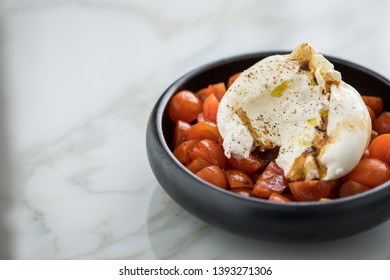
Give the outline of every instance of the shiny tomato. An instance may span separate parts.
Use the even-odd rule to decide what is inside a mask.
[[[189,123],[179,120],[175,123],[174,133],[173,136],[173,147],[175,148],[185,141],[187,140],[187,136],[188,132],[191,127],[191,126]]]
[[[230,188],[235,188],[242,187],[253,188],[253,182],[249,176],[242,171],[238,170],[230,169],[225,171],[227,179],[229,183]]]
[[[206,122],[206,120],[205,120],[203,112],[202,111],[199,115],[198,113],[197,122],[199,123]]]
[[[218,166],[212,165],[214,166],[209,166],[202,169],[196,173],[197,176],[210,183],[213,184],[218,187],[225,189],[227,188],[227,181],[224,173],[220,167]]]
[[[368,158],[360,160],[358,164],[351,172],[344,176],[344,180],[352,180],[367,186],[371,188],[375,187],[389,180],[390,180],[390,169],[389,165],[385,162],[375,158]]]
[[[374,121],[372,126],[374,130],[380,134],[383,134],[390,133],[390,112],[383,112],[382,114],[376,116],[378,117],[374,120]]]
[[[196,173],[202,169],[211,165],[211,164],[202,158],[198,158],[194,160],[193,160],[188,164],[186,166],[191,172]]]
[[[369,149],[366,149],[361,158],[362,159],[369,158],[370,156]]]
[[[173,97],[169,104],[169,116],[171,120],[175,122],[181,120],[189,123],[197,119],[198,114],[202,111],[202,102],[195,95],[195,94],[190,91],[186,90],[182,90],[173,96]]]
[[[188,154],[191,160],[194,160],[198,158],[202,158],[213,165],[217,165],[222,168],[226,168],[226,165],[227,161],[222,147],[214,141],[207,139],[202,139],[192,147],[191,151]]]
[[[253,188],[243,187],[238,187],[236,188],[230,189],[231,192],[247,197],[249,197],[251,193],[252,189]]]
[[[210,85],[206,88],[204,88],[197,92],[197,96],[204,102],[207,97],[212,94],[214,94],[218,101],[220,101],[224,95],[226,91],[226,89],[225,84],[221,82],[221,83],[212,84]]]
[[[186,141],[180,144],[173,152],[174,155],[179,161],[180,162],[185,165],[191,162],[191,159],[189,155],[189,152],[192,150],[193,146],[199,142],[198,140],[189,140],[191,141]]]
[[[240,73],[236,73],[229,77],[227,84],[227,88],[229,88],[234,81],[238,78],[241,73],[239,72]]]
[[[390,163],[390,134],[382,134],[373,139],[369,146],[369,157],[379,159],[388,163]]]
[[[192,126],[189,130],[187,136],[187,140],[191,140],[195,139],[200,140],[205,139],[209,139],[214,141],[218,143],[222,143],[222,138],[215,123],[207,122],[201,122],[203,123],[198,123]]]
[[[217,114],[219,105],[219,101],[217,99],[214,94],[210,94],[205,100],[203,104],[203,115],[205,120],[208,121],[212,122],[216,122],[217,118]]]
[[[299,201],[318,201],[323,198],[330,198],[334,189],[338,183],[338,181],[310,180],[312,181],[302,181],[290,182],[288,185],[294,197]]]
[[[370,189],[369,187],[359,183],[352,180],[349,180],[346,182],[341,186],[339,196],[341,197],[345,197],[353,195],[364,192]]]
[[[287,188],[288,184],[288,180],[285,178],[283,170],[274,162],[270,162],[258,179],[255,184],[253,190],[251,194],[258,197],[267,198],[274,192],[281,193]]]
[[[272,201],[285,203],[287,202],[291,202],[291,201],[288,197],[278,193],[273,192],[275,193],[272,193],[268,199],[268,200]]]
[[[363,99],[366,105],[372,109],[376,116],[377,116],[383,112],[383,102],[381,97],[371,96],[362,96]]]
[[[240,157],[233,155],[228,159],[229,165],[236,169],[240,170],[244,172],[249,175],[253,174],[254,173],[258,170],[263,168],[267,165],[269,161],[256,158],[254,155],[250,154],[249,158]]]

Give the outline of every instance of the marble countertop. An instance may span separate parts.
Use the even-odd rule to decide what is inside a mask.
[[[153,105],[165,89],[183,74],[205,63],[228,56],[258,51],[291,49],[304,40],[312,43],[320,52],[353,61],[390,78],[390,2],[385,0],[367,0],[351,1],[330,0],[326,1],[231,1],[227,0],[199,1],[74,0],[70,1],[52,0],[25,1],[1,1],[1,104],[0,113],[2,134],[0,139],[3,195],[2,218],[9,230],[7,239],[1,241],[8,249],[7,257],[17,259],[309,259],[356,259],[390,259],[390,221],[364,233],[341,240],[305,245],[271,243],[253,240],[231,234],[206,224],[181,209],[160,187],[150,169],[146,155],[145,140],[146,123]]]

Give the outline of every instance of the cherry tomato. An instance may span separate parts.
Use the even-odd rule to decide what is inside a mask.
[[[219,105],[219,101],[217,99],[214,94],[210,94],[205,100],[203,104],[203,115],[206,121],[215,122],[216,122],[217,118],[217,114]]]
[[[390,133],[390,112],[384,112],[381,114],[376,116],[378,117],[374,120],[374,121],[372,126],[374,130],[380,134]]]
[[[187,136],[187,140],[191,140],[195,139],[200,140],[205,139],[209,139],[214,141],[218,143],[222,143],[222,138],[215,123],[205,122],[201,122],[203,123],[198,123],[192,126],[189,130]]]
[[[368,111],[370,115],[371,121],[374,121],[376,117],[376,115],[374,111],[368,106],[367,107]]]
[[[238,78],[241,73],[239,72],[240,73],[236,73],[229,77],[227,84],[227,88],[229,88],[234,81]]]
[[[361,159],[370,158],[370,156],[369,149],[366,149],[361,158]]]
[[[371,96],[362,96],[363,99],[366,105],[372,109],[376,116],[377,116],[382,113],[383,109],[383,102],[381,97]]]
[[[253,188],[253,182],[249,176],[243,172],[239,170],[230,169],[225,171],[227,179],[229,183],[230,188],[235,188],[242,187]]]
[[[251,194],[258,197],[267,198],[274,192],[280,193],[284,191],[288,186],[288,182],[284,175],[283,171],[275,162],[270,162],[258,179],[255,184],[253,190]]]
[[[204,139],[202,140],[201,140],[193,146],[191,150],[188,154],[191,160],[194,160],[198,158],[202,158],[213,165],[217,165],[222,168],[225,168],[227,162],[226,158],[224,154],[223,148],[214,141],[208,139]]]
[[[272,193],[268,199],[268,200],[272,201],[285,203],[287,202],[291,202],[291,200],[287,197],[281,194],[277,193],[273,192],[275,193]]]
[[[253,154],[250,154],[249,158],[240,157],[233,155],[228,159],[229,165],[236,169],[240,170],[244,172],[249,175],[251,175],[254,173],[258,170],[263,168],[267,165],[269,161],[256,158]]]
[[[173,147],[175,148],[185,141],[187,140],[187,136],[188,132],[191,127],[192,126],[188,123],[180,120],[178,120],[175,125],[173,137]]]
[[[193,146],[199,142],[198,140],[191,140],[181,143],[173,152],[174,156],[183,164],[185,165],[189,163],[190,163],[191,159],[189,155],[189,152],[192,150]]]
[[[221,83],[212,84],[210,85],[206,88],[204,88],[197,92],[197,96],[204,102],[207,97],[212,94],[214,94],[218,101],[220,101],[224,95],[226,91],[226,89],[225,84],[221,82]]]
[[[368,158],[360,160],[358,164],[351,172],[344,176],[344,180],[352,180],[367,186],[371,188],[375,187],[389,180],[390,180],[390,169],[389,165],[385,162],[375,158]]]
[[[171,120],[175,122],[181,120],[189,123],[197,119],[198,114],[202,111],[202,104],[200,100],[195,96],[195,94],[190,91],[186,90],[182,90],[173,96],[173,97],[169,104],[169,116]]]
[[[341,186],[339,196],[341,197],[345,197],[353,195],[364,192],[370,189],[369,187],[359,183],[352,180],[349,180],[346,182]]]
[[[379,159],[388,163],[390,163],[390,134],[382,134],[373,139],[369,146],[369,157]]]
[[[309,181],[302,181],[290,182],[288,185],[291,191],[295,198],[299,201],[318,201],[323,198],[330,198],[333,190],[339,182],[334,181],[314,180]]]
[[[198,113],[197,122],[199,123],[206,122],[206,120],[205,120],[203,112],[202,111],[199,115]]]
[[[246,197],[249,197],[252,190],[252,188],[244,187],[239,187],[231,189],[230,190],[230,191]]]
[[[202,158],[198,158],[192,161],[188,164],[186,166],[191,172],[196,173],[202,169],[211,165],[211,164]]]
[[[196,173],[197,176],[210,183],[213,184],[218,187],[225,189],[227,188],[227,181],[224,173],[220,167],[218,166],[212,165],[214,166],[209,166],[202,169]]]

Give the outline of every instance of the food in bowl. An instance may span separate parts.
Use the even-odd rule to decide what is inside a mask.
[[[363,97],[351,86],[342,81],[340,73],[333,69],[333,65],[308,44],[300,44],[290,55],[275,55],[265,58],[241,73],[231,76],[227,83],[227,91],[224,82],[218,81],[196,92],[182,90],[175,94],[169,104],[169,116],[175,123],[173,139],[173,155],[192,172],[204,180],[226,190],[242,195],[282,202],[295,201],[322,201],[351,195],[368,190],[390,180],[389,143],[390,128],[389,112],[382,112],[383,108],[382,100],[378,97],[368,96]]]

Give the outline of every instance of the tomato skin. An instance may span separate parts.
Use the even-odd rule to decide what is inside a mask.
[[[374,111],[368,106],[367,105],[367,109],[369,113],[371,120],[372,121],[374,121],[376,117],[376,115]]]
[[[207,139],[202,139],[192,147],[191,151],[188,154],[191,160],[194,160],[198,158],[202,158],[208,162],[213,165],[217,165],[225,170],[227,161],[225,156],[224,153],[223,148],[214,141]]]
[[[206,181],[218,187],[225,189],[227,188],[227,181],[224,173],[220,167],[218,166],[213,165],[204,168],[197,172],[196,175]]]
[[[369,157],[374,158],[376,158],[386,162],[390,165],[390,134],[382,134],[373,139],[369,146],[368,151],[369,149]]]
[[[343,184],[340,189],[339,196],[342,197],[352,196],[353,195],[367,191],[370,189],[369,187],[359,183],[352,180],[349,180]]]
[[[385,162],[375,158],[367,158],[359,161],[358,165],[349,173],[342,178],[345,180],[352,180],[367,186],[371,188],[375,187],[389,180],[390,180],[390,169],[389,165]]]
[[[255,184],[252,193],[252,195],[259,197],[265,198],[269,198],[273,192],[281,193],[287,188],[288,184],[288,180],[285,178],[283,170],[274,162],[270,162],[258,179]]]
[[[383,112],[382,114],[378,115],[377,116],[372,125],[373,130],[374,130],[380,134],[385,134],[390,133],[390,112]]]
[[[217,118],[217,114],[219,105],[219,101],[217,99],[214,94],[210,94],[205,100],[203,104],[203,115],[205,120],[208,121],[212,122],[216,122]]]
[[[294,197],[299,201],[318,201],[323,198],[327,199],[333,197],[332,193],[334,189],[338,183],[338,181],[310,180],[312,181],[301,181],[291,182],[288,184],[291,191]]]
[[[256,171],[265,167],[269,162],[270,161],[258,159],[254,156],[250,154],[249,158],[240,157],[233,155],[228,159],[229,165],[235,169],[241,170],[242,171],[249,175],[251,175],[256,172]]]
[[[168,111],[170,119],[175,122],[181,120],[189,123],[197,119],[198,114],[202,111],[202,105],[201,101],[197,98],[193,92],[186,90],[182,90],[173,96],[169,104],[169,111]]]
[[[234,81],[238,78],[241,73],[242,72],[237,72],[239,73],[236,73],[229,77],[227,84],[227,88],[229,88]]]
[[[220,101],[226,92],[226,88],[224,83],[221,82],[221,83],[212,84],[210,85],[206,88],[204,88],[199,91],[198,91],[196,95],[197,95],[203,103],[209,95],[214,94],[218,101]]]
[[[187,134],[187,140],[192,140],[197,139],[195,140],[209,139],[214,141],[218,143],[222,143],[222,138],[220,134],[216,124],[215,123],[205,122],[201,122],[203,123],[198,123],[192,126],[189,130]]]
[[[268,199],[269,201],[282,202],[282,203],[291,202],[291,200],[287,197],[281,194],[277,193],[273,192],[275,193],[272,193]]]
[[[362,96],[363,100],[367,106],[371,108],[375,114],[377,116],[383,112],[383,102],[381,97],[371,96]]]
[[[185,165],[191,162],[191,157],[190,159],[189,153],[192,149],[194,145],[195,145],[200,141],[196,140],[190,140],[182,143],[173,151],[173,154],[179,161],[180,162]]]
[[[253,188],[243,187],[238,187],[236,188],[230,189],[231,192],[247,197],[249,197],[251,193],[252,189]]]
[[[229,183],[230,188],[235,188],[242,187],[253,188],[253,182],[249,176],[243,172],[239,170],[230,169],[225,171],[226,176]]]
[[[179,146],[182,143],[187,140],[187,136],[188,132],[191,127],[191,126],[189,123],[179,120],[175,123],[175,125],[173,137],[173,147],[175,148]]]
[[[196,173],[202,169],[211,165],[211,164],[202,158],[198,158],[194,160],[193,160],[188,164],[186,166],[191,172]]]

